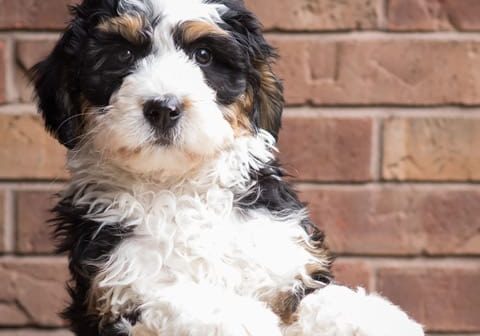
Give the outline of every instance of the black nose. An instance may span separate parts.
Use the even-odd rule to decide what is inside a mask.
[[[177,123],[180,118],[182,114],[182,105],[179,99],[173,96],[165,96],[164,98],[156,99],[145,102],[143,111],[145,118],[149,121],[151,125],[161,130],[166,130],[172,127]]]

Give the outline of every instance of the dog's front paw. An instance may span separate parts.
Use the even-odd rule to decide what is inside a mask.
[[[160,335],[191,336],[281,336],[280,323],[278,318],[265,304],[250,297],[243,297],[221,289],[205,285],[188,284],[171,288],[163,298],[169,299],[164,302],[153,302],[152,304],[143,306],[142,321],[150,330],[158,330]]]
[[[236,301],[236,305],[224,310],[217,315],[218,319],[214,327],[215,333],[210,335],[227,336],[281,336],[282,334],[279,327],[279,319],[272,311],[259,302],[253,301],[249,299],[240,299]],[[200,334],[203,336],[206,334]]]
[[[287,329],[286,336],[315,336],[319,335],[326,336],[424,336],[424,332],[421,326],[409,318],[402,310],[378,295],[368,295],[361,289],[356,292],[346,287],[334,285],[330,285],[306,297],[300,305],[298,313],[298,321]]]

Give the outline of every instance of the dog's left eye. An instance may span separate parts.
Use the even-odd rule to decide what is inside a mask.
[[[131,50],[125,49],[127,50],[120,51],[117,55],[117,59],[122,63],[131,63],[134,57],[133,53]]]
[[[210,50],[205,48],[199,48],[194,51],[194,57],[196,62],[201,66],[206,66],[210,64],[213,58],[212,54]]]

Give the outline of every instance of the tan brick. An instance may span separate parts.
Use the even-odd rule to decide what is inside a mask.
[[[451,265],[433,266],[422,264],[415,266],[397,266],[385,267],[377,271],[377,287],[378,291],[392,300],[410,313],[430,330],[440,332],[480,332],[480,320],[477,315],[480,310],[480,262],[473,266],[469,265],[464,265],[460,262],[456,262]]]
[[[292,174],[302,180],[329,181],[366,181],[372,178],[371,166],[372,122],[371,118],[335,118],[308,116],[288,116],[283,119],[283,129],[280,135],[279,146],[281,160]]]
[[[0,40],[0,104],[4,103],[6,99],[6,67],[5,69],[6,62],[5,51],[6,53],[5,42],[2,40]]]
[[[54,243],[52,237],[52,227],[47,221],[53,217],[51,211],[57,200],[53,191],[23,191],[17,193],[16,198],[17,238],[17,252],[24,253],[49,253],[54,252]]]
[[[51,137],[44,130],[42,122],[38,116],[30,115],[13,116],[11,115],[0,115],[0,142],[2,145],[0,148],[0,177],[10,179],[50,179],[65,178],[67,175],[64,167],[65,155],[65,150]]]
[[[73,335],[70,331],[64,330],[53,330],[19,329],[14,329],[12,330],[0,330],[0,336],[73,336]]]
[[[318,30],[340,30],[369,29],[376,28],[378,23],[378,15],[377,11],[378,5],[378,0],[352,0],[348,1],[328,0],[319,0],[315,1],[307,0],[264,0],[260,1],[256,0],[247,0],[246,4],[260,19],[266,29],[293,30],[309,31]]]
[[[15,77],[17,90],[19,94],[20,101],[25,102],[31,102],[33,95],[33,90],[29,78],[28,71],[37,63],[45,58],[50,52],[52,50],[56,40],[55,38],[48,38],[46,39],[24,40],[17,41],[15,51],[16,62]]]
[[[80,1],[70,0],[51,0],[47,1],[43,0],[0,0],[0,25],[0,29],[61,29],[65,27],[69,19],[68,10],[67,5]]]
[[[480,180],[480,119],[456,118],[394,118],[384,121],[383,175],[384,179],[401,180],[465,181]]]
[[[61,326],[64,324],[57,314],[64,308],[67,299],[66,292],[64,288],[67,277],[67,267],[66,262],[62,259],[52,258],[20,259],[10,258],[0,260],[0,277],[2,280],[2,285],[0,288],[0,325],[5,326],[18,326],[31,325],[49,327]]]
[[[317,105],[367,105],[376,104],[417,105],[460,104],[471,105],[480,104],[480,64],[478,53],[480,49],[480,41],[467,39],[455,40],[451,38],[439,39],[423,37],[410,38],[399,36],[386,38],[373,35],[366,35],[355,38],[341,38],[303,35],[293,37],[284,35],[280,36],[270,36],[270,41],[279,48],[281,58],[277,66],[277,70],[285,81],[285,94],[288,103],[293,104],[311,103]]]
[[[392,30],[404,31],[411,30],[420,30],[424,31],[439,30],[450,30],[454,29],[463,31],[476,30],[480,30],[480,22],[478,18],[480,15],[480,2],[476,0],[388,0],[388,28]]]
[[[326,232],[328,244],[334,252],[341,254],[376,255],[417,255],[421,254],[442,255],[480,255],[480,189],[471,187],[383,186],[374,186],[358,187],[346,186],[344,187],[305,187],[301,189],[302,199],[309,203],[313,220]]]
[[[335,281],[341,284],[354,288],[360,287],[364,288],[368,290],[372,289],[371,286],[371,281],[373,276],[373,272],[370,266],[366,262],[359,260],[351,261],[353,260],[346,260],[339,258],[334,261],[332,270],[335,278]]]
[[[0,252],[4,252],[5,250],[6,244],[5,238],[6,240],[5,233],[5,212],[6,208],[5,199],[5,195],[3,191],[0,191]]]

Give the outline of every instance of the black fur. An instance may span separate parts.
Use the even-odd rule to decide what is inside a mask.
[[[271,66],[272,63],[277,57],[275,49],[271,47],[265,39],[262,32],[262,26],[258,19],[245,6],[242,0],[209,0],[210,3],[219,3],[224,5],[230,9],[221,17],[224,22],[220,25],[223,29],[230,32],[233,37],[242,48],[248,57],[247,78],[249,90],[254,96],[254,106],[250,116],[253,123],[256,127],[269,131],[277,140],[279,131],[281,127],[281,118],[284,104],[283,93],[283,86],[281,82],[273,73]],[[262,85],[262,81],[266,75],[270,76],[273,83],[272,87],[267,88]]]
[[[192,43],[186,43],[183,39],[181,26],[174,32],[174,37],[176,44],[184,50],[186,54],[193,58],[194,52],[200,48],[206,48],[213,53],[213,60],[209,65],[201,67],[208,83],[216,92],[218,102],[225,105],[232,104],[242,94],[246,91],[249,67],[247,54],[243,48],[234,40],[225,36],[211,35],[204,36]]]
[[[95,28],[102,20],[118,16],[118,0],[85,0],[82,4],[72,7],[71,12],[74,18],[48,58],[34,66],[31,72],[36,91],[39,107],[43,115],[46,127],[62,144],[71,149],[78,143],[82,130],[83,124],[82,105],[86,102],[92,105],[101,107],[107,105],[111,96],[119,87],[123,79],[132,69],[135,60],[145,56],[150,51],[150,26],[145,27],[144,38],[139,45],[135,45],[119,36],[100,32]],[[123,50],[131,50],[133,58],[129,59],[120,59]]]
[[[68,253],[69,269],[72,277],[67,289],[71,298],[70,306],[63,313],[63,317],[70,322],[71,330],[78,336],[94,336],[107,335],[99,328],[100,318],[88,312],[88,295],[92,280],[98,271],[95,265],[104,262],[108,256],[117,245],[131,234],[131,229],[126,229],[120,222],[116,225],[106,225],[99,231],[101,224],[84,218],[88,210],[73,207],[70,198],[63,198],[54,209],[57,218],[53,221],[56,238],[59,243],[58,253]],[[118,329],[114,324],[105,326],[104,331]],[[134,316],[128,317],[124,318],[130,318],[134,321]],[[119,334],[107,334],[111,335],[121,335]]]

